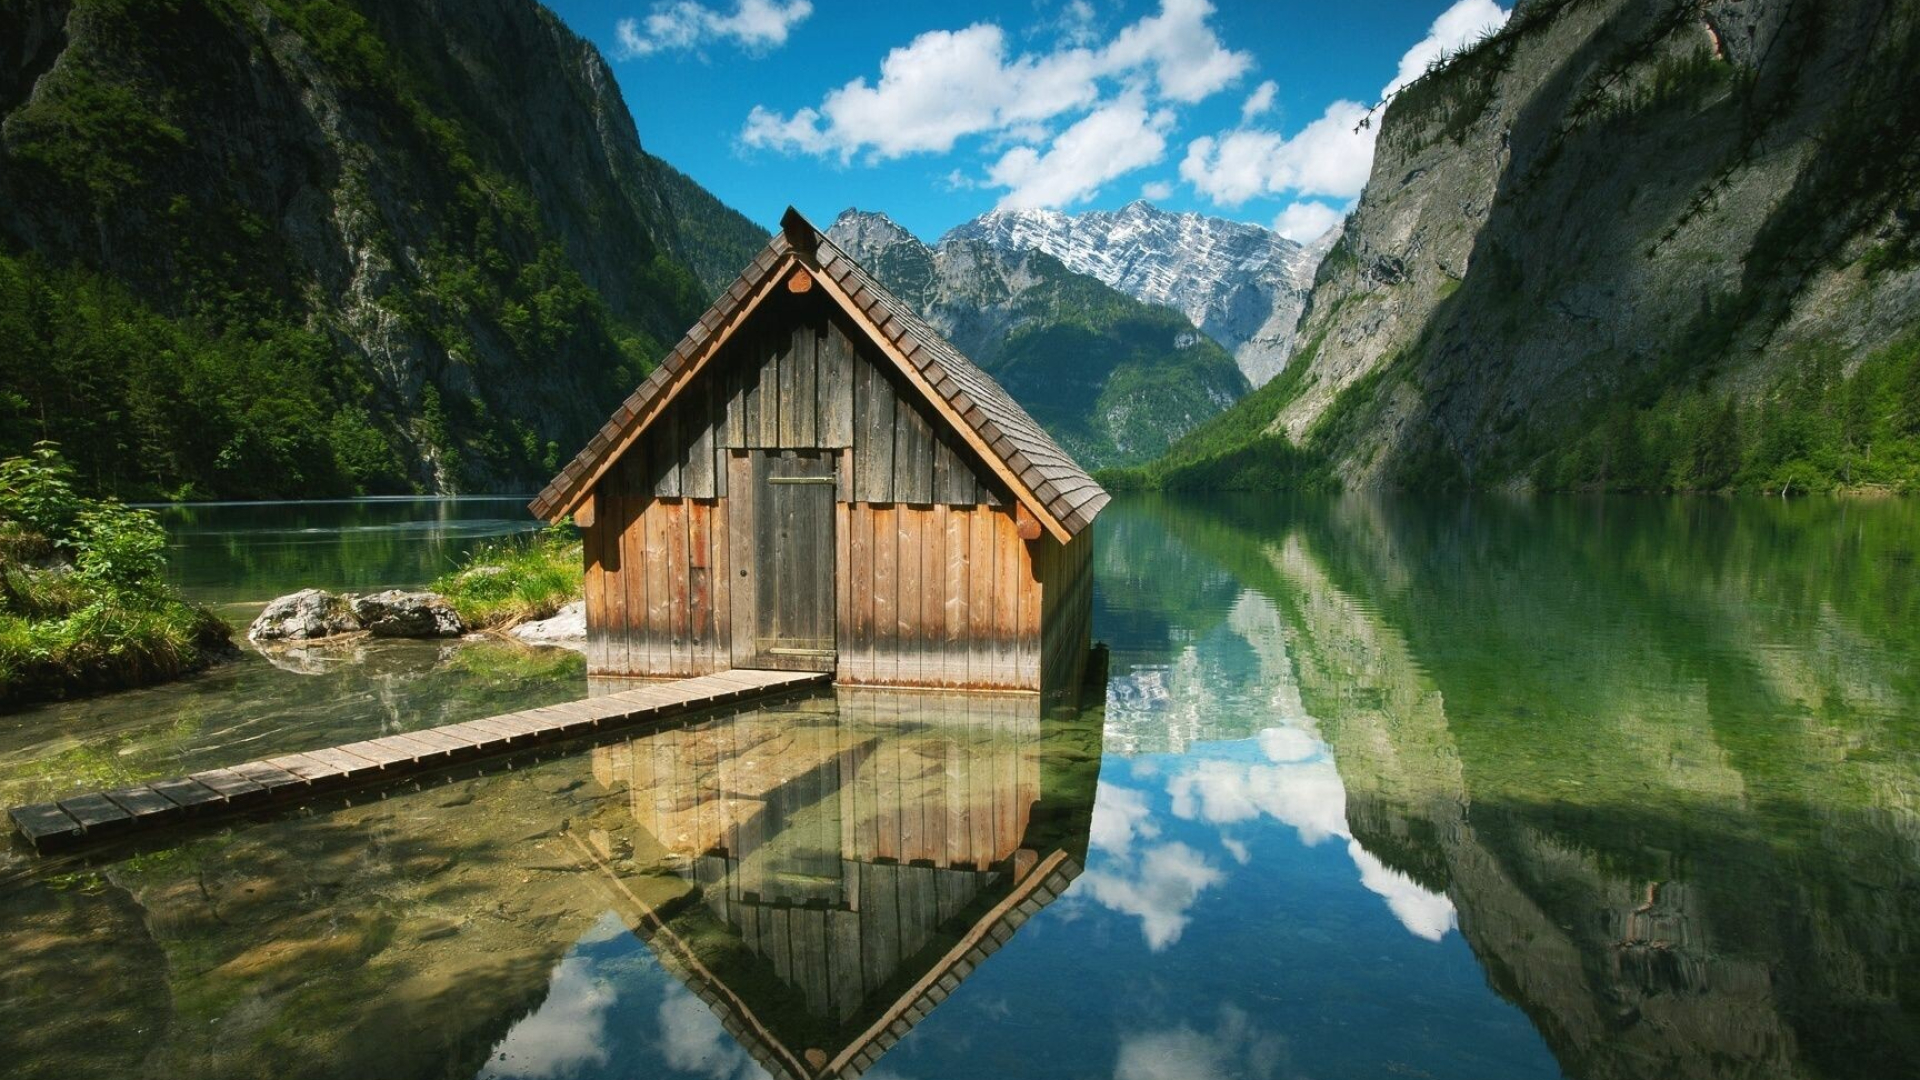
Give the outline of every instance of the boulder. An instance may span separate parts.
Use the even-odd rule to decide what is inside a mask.
[[[299,640],[324,637],[360,630],[361,625],[348,598],[318,589],[307,589],[274,599],[249,627],[248,636],[254,640]]]
[[[349,597],[352,612],[363,628],[376,636],[419,638],[459,636],[466,629],[459,616],[445,598],[433,592],[388,590],[370,595]]]
[[[585,651],[586,625],[583,601],[576,601],[562,608],[554,615],[546,619],[521,624],[510,631],[514,637],[530,644],[561,647]]]

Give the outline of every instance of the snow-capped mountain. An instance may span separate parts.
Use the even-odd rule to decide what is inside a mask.
[[[1298,321],[1317,268],[1332,236],[1307,247],[1259,226],[1191,213],[1170,213],[1139,200],[1117,211],[1097,211],[1075,214],[1043,210],[998,210],[952,229],[942,241],[976,240],[1003,250],[1035,250],[1047,253],[1069,267],[1142,301],[1174,308],[1230,352],[1251,384],[1259,386],[1281,370],[1291,353]]]
[[[1140,464],[1155,457],[1186,432],[1225,409],[1251,389],[1231,355],[1175,309],[1140,301],[1035,249],[1005,248],[966,238],[948,238],[932,249],[883,214],[848,210],[830,228],[827,235],[964,352],[993,375],[1077,458],[1092,466]]]

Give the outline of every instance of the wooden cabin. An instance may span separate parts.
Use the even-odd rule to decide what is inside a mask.
[[[580,453],[530,505],[536,516],[551,521],[570,515],[584,531],[589,674],[683,678],[737,667],[832,671],[838,684],[1041,692],[1051,705],[1077,690],[1089,650],[1092,522],[1109,497],[1006,392],[791,208],[779,233]]]

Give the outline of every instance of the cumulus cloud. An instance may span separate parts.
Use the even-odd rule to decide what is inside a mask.
[[[1151,201],[1161,201],[1171,197],[1174,190],[1173,185],[1169,182],[1161,180],[1145,183],[1141,189],[1141,197]]]
[[[1232,85],[1253,65],[1251,54],[1227,48],[1209,23],[1214,8],[1205,0],[1163,0],[1159,11],[1133,22],[1101,45],[1090,5],[1070,5],[1058,41],[1051,50],[1016,53],[1002,27],[988,22],[922,34],[885,55],[876,78],[857,78],[825,94],[819,104],[786,113],[758,105],[751,110],[740,137],[744,146],[797,154],[883,161],[915,154],[945,154],[966,137],[1010,147],[987,171],[987,184],[1008,189],[1003,206],[1058,206],[1090,197],[1104,182],[1162,159],[1177,107],[1197,102]]]
[[[1303,244],[1310,244],[1323,236],[1344,218],[1343,212],[1323,203],[1311,201],[1299,201],[1289,205],[1274,220],[1272,228],[1282,236]]]
[[[1406,930],[1423,939],[1436,942],[1457,925],[1457,912],[1449,897],[1429,891],[1404,874],[1388,867],[1356,841],[1349,839],[1348,854],[1359,870],[1362,887],[1386,900],[1390,911]]]
[[[1382,98],[1388,97],[1424,73],[1433,62],[1472,44],[1482,36],[1503,26],[1510,13],[1492,0],[1458,0],[1434,21],[1427,36],[1403,54],[1395,78],[1383,89]]]
[[[1241,117],[1243,124],[1271,111],[1278,88],[1276,81],[1268,80],[1261,83],[1242,104]]]
[[[999,201],[999,208],[1038,208],[1067,206],[1090,198],[1107,181],[1163,159],[1166,147],[1165,134],[1175,121],[1171,112],[1164,109],[1150,111],[1136,95],[1099,108],[1066,129],[1044,152],[1025,146],[1012,148],[987,170],[989,184],[1010,189]]]
[[[747,1080],[767,1075],[754,1062],[743,1047],[727,1034],[720,1020],[685,987],[675,984],[670,986],[658,1010],[661,1058],[673,1069],[712,1080]]]
[[[617,999],[611,987],[594,972],[592,962],[584,956],[568,956],[558,964],[551,975],[548,994],[539,1008],[513,1025],[481,1072],[481,1076],[541,1080],[574,1073],[584,1066],[604,1066],[610,1060],[605,1031],[608,1011]]]
[[[1429,891],[1408,876],[1385,865],[1353,838],[1345,812],[1347,794],[1326,744],[1306,730],[1295,727],[1277,727],[1261,731],[1256,739],[1265,762],[1238,759],[1204,759],[1191,763],[1166,781],[1175,816],[1217,825],[1235,825],[1266,816],[1294,828],[1302,844],[1313,847],[1335,837],[1344,840],[1362,887],[1383,899],[1392,915],[1413,935],[1436,942],[1457,925],[1455,907],[1446,895]],[[1252,854],[1245,843],[1222,832],[1220,844],[1243,865]]]
[[[732,42],[753,53],[765,52],[785,44],[794,26],[812,15],[812,0],[737,0],[730,13],[687,0],[656,4],[650,14],[641,19],[623,18],[615,25],[619,56],[625,60],[665,51],[694,49],[710,43]]]
[[[1182,843],[1174,842],[1149,848],[1133,866],[1124,865],[1118,870],[1090,871],[1082,877],[1082,887],[1094,901],[1111,910],[1138,918],[1149,950],[1157,953],[1176,943],[1190,920],[1187,914],[1202,892],[1223,880],[1224,875],[1195,850]]]
[[[1258,1078],[1272,1077],[1287,1058],[1285,1042],[1258,1029],[1243,1010],[1223,1005],[1213,1032],[1199,1031],[1185,1024],[1170,1028],[1126,1032],[1121,1037],[1115,1065],[1115,1080],[1184,1080],[1188,1078],[1236,1076]]]
[[[1130,855],[1135,838],[1150,839],[1158,835],[1158,827],[1150,820],[1152,812],[1142,792],[1099,780],[1096,787],[1096,798],[1090,826],[1090,845],[1124,859]]]
[[[1241,127],[1192,140],[1180,168],[1181,177],[1217,205],[1236,207],[1255,197],[1288,194],[1298,198],[1317,197],[1346,200],[1357,198],[1369,176],[1379,125],[1358,126],[1369,115],[1366,104],[1343,99],[1332,102],[1322,115],[1291,136],[1271,129],[1247,126],[1259,113],[1250,108],[1259,94],[1257,90],[1244,109]],[[1436,58],[1464,47],[1504,24],[1509,13],[1491,0],[1457,0],[1431,24],[1427,35],[1403,54],[1394,77],[1381,91],[1387,98],[1425,71]]]

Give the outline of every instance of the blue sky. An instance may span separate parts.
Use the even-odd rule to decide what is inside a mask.
[[[790,202],[823,225],[846,206],[885,211],[926,240],[997,206],[1103,210],[1143,197],[1159,205],[1255,222],[1307,241],[1337,220],[1364,183],[1375,130],[1353,131],[1366,109],[1443,49],[1456,48],[1503,21],[1511,0],[1371,0],[1361,4],[1318,0],[1001,0],[983,3],[826,0],[548,0],[570,27],[595,42],[610,60],[646,146],[749,216],[770,226]]]

